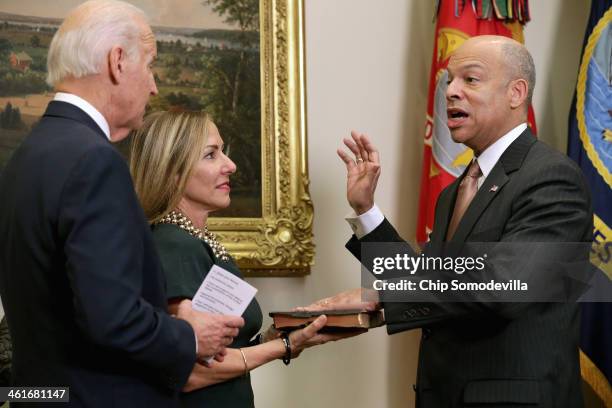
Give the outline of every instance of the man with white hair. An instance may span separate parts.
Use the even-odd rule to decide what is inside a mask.
[[[13,381],[16,386],[69,386],[70,404],[74,406],[134,406],[163,407],[175,405],[177,391],[184,386],[197,359],[220,356],[244,323],[241,317],[219,316],[195,312],[188,300],[181,304],[176,317],[166,314],[165,282],[146,220],[137,200],[127,165],[110,143],[121,140],[141,124],[148,98],[158,93],[150,66],[157,55],[155,38],[142,11],[126,3],[111,0],[86,2],[70,12],[53,38],[48,55],[48,81],[58,91],[39,123],[15,152],[0,179],[0,234],[6,239],[0,249],[0,292],[13,343]]]

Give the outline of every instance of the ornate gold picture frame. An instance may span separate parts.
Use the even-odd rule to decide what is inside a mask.
[[[308,274],[314,258],[314,247],[312,230],[313,218],[313,208],[308,189],[307,143],[306,136],[303,13],[303,0],[260,0],[261,101],[262,216],[257,218],[209,218],[209,226],[226,246],[246,276],[302,276]]]

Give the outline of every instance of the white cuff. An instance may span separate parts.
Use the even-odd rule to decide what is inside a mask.
[[[372,208],[366,212],[358,216],[354,211],[347,215],[345,219],[349,224],[354,234],[360,239],[374,230],[384,221],[384,216],[377,205],[375,203]]]

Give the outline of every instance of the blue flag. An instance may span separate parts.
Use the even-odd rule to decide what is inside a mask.
[[[594,214],[594,241],[591,257],[592,261],[612,280],[612,92],[612,0],[592,0],[590,16],[583,45],[583,51],[574,100],[569,119],[568,155],[578,163],[584,173],[592,193]],[[582,376],[589,385],[605,403],[612,403],[612,392],[610,386],[612,379],[612,303],[582,303],[581,345],[581,364]]]

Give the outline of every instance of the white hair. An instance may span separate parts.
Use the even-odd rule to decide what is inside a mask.
[[[52,39],[48,52],[47,63],[47,82],[51,87],[68,77],[79,78],[100,73],[108,53],[112,47],[118,45],[123,47],[130,59],[139,55],[140,40],[142,33],[141,26],[136,23],[139,19],[146,23],[147,19],[142,10],[126,2],[115,0],[90,0],[78,6],[70,12]]]

